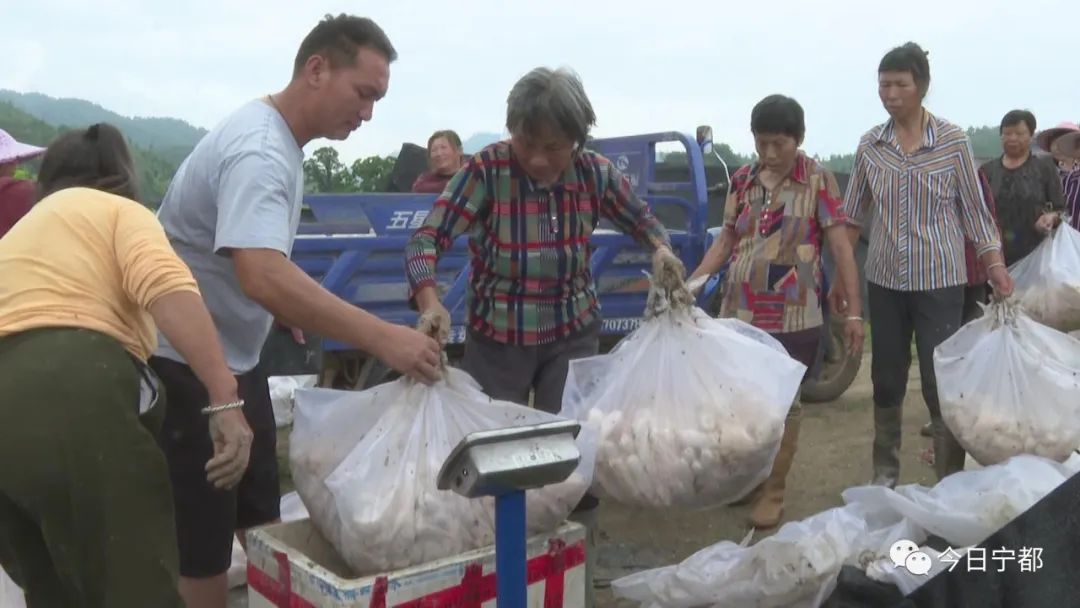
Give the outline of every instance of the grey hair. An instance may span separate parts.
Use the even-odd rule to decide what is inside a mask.
[[[521,131],[527,134],[534,134],[543,126],[562,132],[580,147],[588,140],[590,128],[596,124],[596,115],[577,74],[566,68],[553,69],[544,67],[534,69],[520,79],[511,90],[507,99],[507,115],[506,126],[510,133]]]

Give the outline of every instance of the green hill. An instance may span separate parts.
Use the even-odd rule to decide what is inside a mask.
[[[21,93],[9,90],[0,89],[0,102],[6,102],[38,119],[52,125],[64,125],[77,128],[85,127],[98,122],[107,122],[120,128],[132,142],[157,154],[167,161],[178,165],[205,134],[206,130],[195,127],[181,120],[173,118],[159,118],[125,117],[86,100],[68,98],[58,99],[38,93]]]
[[[141,201],[154,207],[160,201],[180,161],[173,162],[156,152],[136,143],[129,133],[127,128],[120,126],[121,130],[128,139],[134,162],[139,175],[139,188]],[[50,124],[8,103],[0,101],[0,128],[8,132],[18,140],[32,145],[47,146],[61,133],[73,127],[66,124],[58,125]],[[31,164],[32,171],[36,171],[36,166]]]

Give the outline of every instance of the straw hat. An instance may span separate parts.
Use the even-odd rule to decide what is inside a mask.
[[[1059,137],[1066,134],[1076,132],[1080,132],[1080,126],[1073,122],[1065,121],[1052,128],[1043,130],[1036,137],[1036,142],[1039,147],[1047,152],[1051,152],[1051,145],[1054,140]]]
[[[30,145],[19,142],[12,137],[5,131],[0,128],[0,164],[5,164],[24,161],[44,154],[46,150],[45,148]]]
[[[1073,132],[1069,132],[1060,136],[1052,142],[1053,152],[1059,155],[1075,159],[1080,157],[1080,130]]]

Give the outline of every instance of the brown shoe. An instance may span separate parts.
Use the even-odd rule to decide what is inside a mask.
[[[801,417],[801,413],[787,418],[780,447],[769,476],[764,482],[749,517],[749,523],[753,528],[766,529],[772,528],[779,524],[783,514],[786,479],[791,467],[797,446]]]

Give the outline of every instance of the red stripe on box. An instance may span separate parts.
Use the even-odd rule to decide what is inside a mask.
[[[586,558],[585,541],[568,546],[562,539],[551,539],[547,554],[529,560],[527,567],[527,584],[532,585],[540,581],[545,581],[544,608],[562,608],[565,590],[565,572],[584,563]],[[461,584],[413,600],[396,604],[393,608],[440,608],[452,606],[464,608],[481,608],[482,603],[495,599],[497,595],[497,585],[495,572],[484,575],[480,564],[467,565]],[[249,586],[279,608],[316,608],[316,606],[291,591],[291,567],[285,554],[275,551],[274,556],[278,564],[278,579],[273,578],[250,563],[247,570]],[[370,608],[387,608],[388,580],[385,576],[379,576],[373,585]]]
[[[370,602],[370,608],[386,608],[386,598],[388,591],[388,580],[386,576],[378,576],[373,585],[372,594],[372,598]]]
[[[316,608],[314,604],[293,593],[291,587],[291,566],[288,560],[288,556],[282,552],[274,552],[273,556],[278,566],[278,576],[276,580],[249,562],[247,569],[248,585],[278,608]]]

